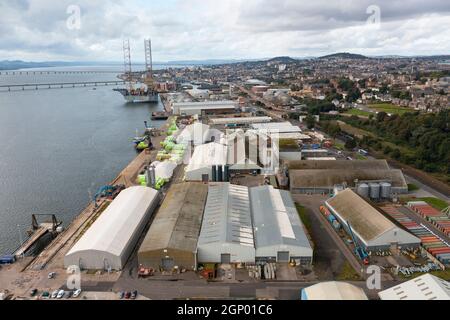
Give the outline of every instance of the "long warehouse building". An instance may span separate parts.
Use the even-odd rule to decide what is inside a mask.
[[[208,190],[208,186],[202,183],[183,183],[173,185],[170,189],[149,230],[138,252],[138,264],[157,270],[161,268],[165,270],[172,270],[175,266],[189,270],[196,270],[197,264],[197,243],[200,231]]]
[[[198,252],[198,259],[199,263],[254,263],[255,259],[255,250],[249,199],[249,192],[247,187],[234,185],[227,183],[210,183],[203,221],[197,248]]]
[[[340,192],[334,197],[326,201],[326,205],[330,211],[339,221],[343,225],[347,232],[354,234],[367,251],[378,250],[387,250],[393,248],[416,248],[420,246],[421,240],[397,226],[383,215],[357,194],[350,189],[347,189]]]
[[[250,193],[256,249],[256,261],[275,262],[289,262],[293,260],[300,265],[311,265],[313,257],[313,250],[290,193],[286,191],[275,189],[271,186],[262,186],[249,189]]]
[[[98,270],[122,270],[124,267],[138,239],[142,233],[159,201],[159,192],[153,189],[146,187],[131,187],[121,192],[118,196],[98,218],[82,237],[71,249],[64,258],[64,263],[66,267],[73,266],[78,266],[83,270],[89,269]]]

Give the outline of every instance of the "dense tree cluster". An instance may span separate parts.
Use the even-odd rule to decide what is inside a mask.
[[[363,120],[356,117],[344,118],[342,120],[355,127],[363,129],[376,134],[379,138],[366,137],[359,143],[381,151],[389,155],[393,158],[429,172],[437,172],[446,174],[450,174],[450,110],[446,110],[439,113],[431,114],[407,113],[401,116],[397,115],[388,116],[385,112],[379,112],[375,118],[367,120]],[[384,147],[384,151],[381,141],[388,141],[398,146],[398,148]],[[412,152],[403,152],[403,150],[412,150]]]

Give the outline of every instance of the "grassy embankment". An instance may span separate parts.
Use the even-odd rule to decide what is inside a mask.
[[[388,114],[396,114],[401,115],[407,112],[414,112],[414,110],[410,108],[402,107],[389,103],[380,103],[378,104],[369,104],[368,107],[373,110],[377,112],[384,112]]]

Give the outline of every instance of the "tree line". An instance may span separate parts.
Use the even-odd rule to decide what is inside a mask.
[[[432,173],[441,173],[446,175],[450,175],[450,110],[445,110],[438,113],[428,114],[421,114],[417,112],[410,113],[406,113],[402,115],[389,115],[383,112],[378,113],[375,117],[371,117],[368,119],[362,119],[356,116],[348,117],[339,117],[340,120],[345,122],[350,125],[365,130],[374,134],[374,137],[366,136],[357,142],[361,147],[372,148],[406,164],[411,165],[419,169]],[[340,129],[338,125],[331,122],[326,122],[322,124],[324,130],[333,136],[339,135]],[[382,143],[386,141],[396,146],[390,146]],[[450,176],[447,178],[450,183]]]

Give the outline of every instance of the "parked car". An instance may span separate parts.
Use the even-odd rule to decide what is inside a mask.
[[[57,295],[57,299],[62,299],[64,297],[65,293],[65,291],[64,290],[60,290]]]
[[[50,272],[48,275],[48,279],[53,279],[56,275],[56,273],[54,272]]]
[[[38,291],[37,289],[32,289],[30,292],[30,296],[32,297],[36,296],[36,295]]]
[[[73,296],[71,297],[75,298],[78,298],[80,295],[82,291],[80,290],[82,289],[77,289],[77,290],[73,292]]]
[[[124,299],[125,293],[123,292],[119,292],[119,299]]]
[[[58,296],[59,291],[57,290],[56,290],[52,292],[51,298],[54,299]]]
[[[45,299],[49,299],[50,295],[51,294],[47,291],[44,291],[41,296],[41,297]]]
[[[138,293],[135,289],[131,295],[130,299],[135,300],[137,297]]]
[[[125,299],[130,299],[131,295],[131,292],[126,292],[125,295]]]
[[[65,297],[66,299],[70,299],[72,297],[73,293],[72,291],[67,291]]]

